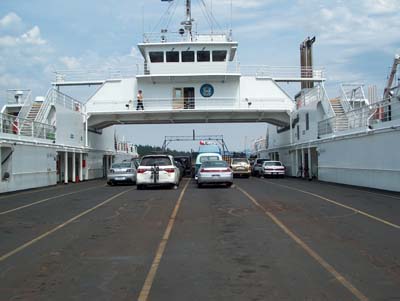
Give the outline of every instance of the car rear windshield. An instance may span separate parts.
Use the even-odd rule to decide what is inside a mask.
[[[228,167],[228,165],[225,161],[221,161],[217,160],[219,161],[208,161],[203,163],[202,166],[203,168],[214,167]]]
[[[125,163],[116,163],[112,164],[112,168],[129,168],[131,167],[131,163],[127,162],[123,162]]]
[[[282,166],[281,162],[265,162],[264,165],[267,166]]]
[[[257,159],[256,163],[261,164],[266,161],[268,161],[268,159]]]
[[[147,157],[143,158],[140,165],[143,166],[151,166],[155,165],[162,166],[172,165],[171,161],[169,157]]]
[[[201,157],[200,158],[200,162],[202,163],[208,161],[212,161],[219,160],[219,157],[217,156],[203,156]]]
[[[243,163],[241,162],[248,163],[248,160],[245,158],[239,158],[237,159],[232,159],[232,164]]]

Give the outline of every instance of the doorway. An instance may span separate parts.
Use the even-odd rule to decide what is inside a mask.
[[[173,88],[173,109],[194,109],[195,107],[195,91],[193,87],[185,87],[183,88]]]

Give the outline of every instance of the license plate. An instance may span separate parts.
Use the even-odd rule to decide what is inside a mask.
[[[219,177],[221,176],[217,174],[213,174],[215,175],[212,175],[212,177]]]
[[[126,178],[122,177],[116,177],[116,180],[124,180]]]

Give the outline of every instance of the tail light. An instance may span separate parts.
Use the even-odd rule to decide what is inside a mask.
[[[167,168],[162,170],[168,173],[174,173],[175,171],[175,169],[173,168]]]
[[[142,168],[138,168],[140,169],[137,169],[137,173],[139,173],[140,174],[145,172],[146,170]]]

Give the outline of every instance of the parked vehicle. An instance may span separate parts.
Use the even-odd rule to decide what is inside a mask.
[[[252,176],[261,176],[263,175],[262,164],[266,161],[271,161],[268,159],[261,159],[259,158],[254,161],[254,162],[251,173]]]
[[[178,156],[173,158],[175,159],[175,160],[181,163],[184,168],[184,172],[183,176],[191,176],[192,172],[192,158],[189,156]]]
[[[218,153],[199,153],[197,156],[196,160],[195,171],[195,177],[197,180],[197,174],[200,168],[201,164],[207,161],[209,161],[222,160],[222,156]]]
[[[229,166],[227,162],[222,160],[213,160],[209,161],[206,161],[201,164],[198,174],[197,183],[199,188],[200,188],[207,184],[221,184],[225,185],[229,188],[233,183],[233,173]]]
[[[248,162],[247,158],[232,158],[231,163],[231,167],[234,176],[241,176],[250,177],[251,173],[251,169],[249,161]]]
[[[174,158],[174,162],[175,164],[178,168],[180,172],[180,180],[182,179],[185,173],[185,168],[180,161],[179,161]]]
[[[265,161],[262,166],[263,175],[264,177],[271,176],[280,176],[284,177],[285,175],[285,168],[281,162],[279,161]]]
[[[149,155],[143,157],[137,170],[137,177],[136,181],[138,190],[142,189],[147,186],[163,186],[178,187],[180,180],[180,173],[179,168],[175,165],[173,157],[169,155]]]
[[[137,170],[133,161],[122,161],[124,162],[117,163],[113,163],[110,169],[107,174],[107,183],[108,185],[112,185],[120,183],[132,183],[132,184],[136,183]]]

